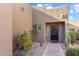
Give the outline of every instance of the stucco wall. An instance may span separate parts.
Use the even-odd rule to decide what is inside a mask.
[[[68,9],[67,5],[63,5],[65,6],[57,7],[52,9],[48,9],[47,12],[48,14],[53,16],[54,17],[55,17],[60,20],[62,21],[66,21],[66,19],[61,19],[61,17],[59,17],[63,14],[66,14],[67,16],[67,7]]]
[[[19,33],[25,31],[27,31],[29,34],[31,29],[32,31],[32,13],[31,6],[28,4],[10,4],[2,3],[4,4],[0,4],[0,55],[1,55],[5,56],[3,55],[7,56],[8,55],[9,56],[13,54],[13,53],[12,49],[13,51],[12,43],[13,39],[12,41],[13,37],[14,37]]]
[[[58,32],[59,38],[59,42],[64,42],[65,40],[64,41],[65,37],[65,23],[60,23],[59,26],[59,32],[58,30],[59,34]]]
[[[30,30],[32,30],[32,13],[31,6],[28,4],[21,4],[23,3],[19,4],[20,3],[16,4],[13,4],[13,36],[15,36],[19,33],[25,31],[27,31],[29,34]]]
[[[60,15],[64,14],[63,13],[67,15],[68,11],[68,9],[67,5],[62,6],[58,7],[57,7],[46,9],[46,7],[38,7],[34,8],[36,9],[49,15],[54,17],[55,18],[56,18],[62,21],[67,21],[67,19],[61,19]]]
[[[2,3],[2,5],[0,2],[0,57],[1,55],[4,56],[8,56],[12,55],[12,6],[13,5],[9,4],[4,3],[6,4]]]
[[[44,42],[46,41],[46,24],[44,23],[51,22],[59,22],[59,20],[55,19],[55,18],[50,16],[50,15],[44,13],[36,9],[32,8],[33,16],[33,24],[36,24],[41,25],[41,32],[38,33],[36,41],[37,41],[41,42],[39,41]]]
[[[15,42],[16,44],[16,39],[15,39],[18,34],[25,31],[30,35],[28,36],[31,36],[32,26],[32,13],[31,6],[28,4],[21,3],[19,4],[18,2],[17,4],[13,4],[13,49],[17,48],[16,47]]]
[[[41,32],[38,33],[38,36],[37,36],[38,38],[36,39],[37,41],[42,41],[42,42],[45,42],[46,41],[46,36],[47,34],[46,34],[46,23],[53,23],[53,22],[66,22],[67,21],[67,19],[63,19],[62,20],[59,18],[60,16],[63,12],[67,13],[67,6],[62,7],[58,8],[51,11],[49,10],[49,11],[46,10],[44,10],[44,8],[41,8],[41,7],[32,8],[32,11],[33,11],[33,24],[38,24],[41,25]],[[49,11],[50,11],[50,12]]]
[[[78,25],[76,23],[75,25],[71,23],[68,23],[68,30],[72,30],[73,28],[74,31],[78,31],[79,29]]]

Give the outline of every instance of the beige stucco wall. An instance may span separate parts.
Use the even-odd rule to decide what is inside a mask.
[[[74,29],[74,31],[78,31],[79,29],[78,25],[75,25],[71,23],[68,23],[68,30]]]
[[[58,33],[59,37],[59,42],[65,42],[65,23],[60,23],[59,25],[59,29]]]
[[[3,3],[1,4],[0,2],[0,57],[1,55],[4,56],[8,56],[12,55],[12,5],[10,4]]]
[[[37,41],[40,41],[45,42],[46,38],[46,24],[44,23],[53,22],[60,22],[60,20],[56,18],[52,17],[54,16],[51,17],[51,15],[43,13],[43,12],[37,10],[32,8],[31,10],[31,6],[28,4],[0,4],[0,55],[12,55],[12,48],[13,50],[12,45],[12,40],[14,36],[15,38],[17,34],[21,32],[26,31],[27,31],[29,34],[31,29],[32,31],[32,23],[35,24],[40,24],[41,26],[41,31],[38,35]],[[32,15],[33,17],[33,22],[32,19]],[[60,13],[60,14],[62,13],[58,12],[56,13]],[[66,8],[65,10],[67,10]]]
[[[28,36],[31,36],[32,26],[32,10],[30,5],[28,4],[20,3],[22,4],[17,3],[19,4],[13,4],[13,43],[14,41],[13,46],[14,50],[15,48],[16,44],[15,46],[16,39],[15,39],[18,34],[25,31],[30,35]]]
[[[67,14],[67,6],[62,7],[58,8],[57,8],[51,11],[50,10],[48,11],[42,7],[43,8],[40,7],[32,8],[33,14],[33,24],[37,24],[41,25],[41,32],[39,32],[36,40],[39,41],[45,42],[46,40],[46,35],[47,37],[46,30],[46,23],[50,23],[59,22],[66,22],[67,21],[67,17],[66,19],[60,19],[60,16],[63,12]],[[49,11],[50,11],[50,12],[49,13]],[[61,27],[61,26],[60,25],[60,27]]]
[[[49,15],[54,17],[55,18],[56,18],[62,21],[66,21],[66,19],[61,19],[60,15],[65,14],[67,15],[68,11],[68,9],[67,5],[63,5],[65,6],[56,7],[47,9],[46,7],[38,7],[34,8],[36,9]]]
[[[31,6],[28,4],[21,4],[23,3],[19,4],[20,3],[17,4],[13,4],[13,35],[15,36],[19,33],[25,31],[27,31],[29,33],[30,30],[32,30],[32,13]],[[23,12],[22,10],[23,7]]]
[[[28,4],[23,4],[25,3],[21,4],[22,3],[18,4],[20,3],[16,4],[14,4],[10,3],[12,4],[4,3],[2,4],[0,4],[0,57],[1,55],[4,56],[8,56],[13,55],[13,46],[12,45],[13,41],[13,37],[14,37],[19,33],[25,31],[27,31],[29,34],[32,29],[32,13],[31,6]],[[23,9],[23,13],[22,11]]]
[[[46,29],[46,24],[44,23],[49,22],[59,22],[59,20],[58,20],[53,17],[49,16],[49,15],[42,12],[36,9],[32,8],[33,13],[32,11],[33,15],[33,24],[36,24],[41,25],[41,32],[38,33],[36,41],[40,41],[38,42],[42,41],[40,42],[45,42],[46,38],[46,31],[45,27]]]

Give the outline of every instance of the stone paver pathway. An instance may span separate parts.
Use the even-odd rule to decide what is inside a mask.
[[[36,48],[32,47],[31,51],[30,51],[25,55],[28,56],[42,56],[42,55],[45,50],[47,46],[47,43],[44,43],[43,46],[37,46]]]
[[[49,43],[42,56],[64,56],[64,52],[61,47],[61,43]]]

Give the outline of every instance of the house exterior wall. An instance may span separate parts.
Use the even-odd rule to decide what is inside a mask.
[[[65,37],[65,23],[61,24],[63,23],[59,23],[59,29],[58,33],[59,37],[59,42],[64,42],[65,40],[64,41]]]
[[[13,36],[15,36],[19,33],[26,31],[29,33],[32,29],[32,13],[31,6],[28,4],[24,4],[22,3],[18,4],[20,3],[17,4],[13,4]]]
[[[3,4],[0,4],[0,57],[1,55],[4,56],[9,56],[13,55],[13,48],[12,44],[13,42],[13,38],[17,36],[17,34],[23,32],[23,31],[27,31],[28,33],[29,35],[30,33],[30,32],[32,29],[32,10],[30,5],[28,4],[21,3],[23,4],[20,3],[19,5],[19,3],[15,4],[9,3],[11,4],[7,3],[9,4],[5,3],[1,3]]]
[[[31,6],[28,4],[21,3],[20,4],[18,3],[18,4],[13,4],[13,51],[16,48],[15,42],[16,43],[16,37],[19,33],[21,33],[25,31],[29,34],[29,36],[31,36],[31,31],[32,31],[32,9],[31,9]],[[31,38],[31,37],[30,38]]]
[[[62,7],[55,9],[56,11],[53,10],[52,12],[50,12],[49,13],[46,10],[44,10],[43,6],[42,8],[39,8],[40,7],[32,8],[32,11],[33,11],[33,24],[40,24],[41,25],[41,32],[38,33],[37,39],[36,39],[37,41],[45,42],[47,37],[46,38],[47,34],[46,34],[46,23],[54,23],[54,22],[66,22],[67,21],[67,18],[66,19],[62,19],[62,20],[59,18],[60,16],[56,16],[56,15],[61,15],[64,12],[67,13],[67,6]],[[55,13],[52,13],[52,12],[55,12]],[[62,12],[62,11],[64,11]],[[57,11],[57,12],[56,12]],[[52,14],[51,13],[52,13]],[[58,18],[59,18],[59,19]],[[61,26],[60,26],[61,27]],[[66,27],[65,28],[66,28]]]
[[[67,19],[61,19],[61,17],[59,17],[63,14],[66,14],[66,16],[68,12],[67,8],[68,9],[67,5],[63,5],[65,6],[51,8],[50,9],[46,9],[46,7],[38,7],[34,8],[36,9],[49,15],[55,17],[53,18],[57,18],[59,20],[63,21],[67,21]]]
[[[67,16],[67,7],[68,9],[67,5],[64,5],[64,6],[53,8],[55,9],[47,9],[47,14],[51,15],[56,18],[62,21],[67,21],[67,19],[61,19],[61,17],[59,17],[63,14],[66,14]]]
[[[46,27],[47,31],[46,29],[47,33],[46,32],[47,36],[46,34],[46,40],[49,42],[51,42],[51,27],[52,26],[48,25]]]
[[[8,56],[12,55],[12,19],[13,21],[12,12],[12,5],[10,4],[4,3],[0,3],[0,56]]]
[[[36,40],[41,42],[45,42],[46,40],[46,35],[47,37],[46,30],[46,23],[53,22],[62,22],[60,19],[56,18],[55,18],[47,13],[47,14],[44,13],[38,10],[33,8],[31,10],[31,6],[28,4],[18,4],[20,3],[16,4],[8,4],[4,3],[6,4],[2,3],[4,4],[0,4],[0,20],[1,18],[0,23],[0,28],[1,26],[0,31],[0,55],[6,55],[4,56],[8,55],[8,56],[12,55],[12,49],[13,51],[12,42],[13,38],[15,38],[18,34],[19,33],[24,32],[22,31],[27,31],[29,35],[30,33],[30,32],[32,29],[32,22],[33,24],[37,24],[41,25],[41,32],[38,33],[37,38]],[[60,14],[57,15],[62,14],[60,12],[62,11],[60,10],[61,11],[56,12]],[[66,7],[65,9],[63,9],[65,13],[65,10],[67,10]],[[33,19],[32,17],[33,15]]]
[[[32,7],[33,15],[33,24],[36,24],[41,25],[41,32],[38,33],[36,41],[37,41],[41,42],[39,41],[44,42],[46,41],[46,24],[44,23],[49,22],[56,22],[60,21],[44,13],[33,8]]]
[[[79,21],[70,21],[72,22],[68,22],[67,26],[68,24],[68,30],[72,30],[76,32],[79,30]]]

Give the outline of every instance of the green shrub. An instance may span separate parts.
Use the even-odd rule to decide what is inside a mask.
[[[67,35],[67,39],[65,41],[65,47],[66,49],[70,46],[71,42],[69,35]]]
[[[24,50],[20,50],[20,52],[19,50],[17,56],[24,56],[25,55],[25,51]]]
[[[32,41],[26,32],[25,30],[23,33],[20,34],[17,36],[17,39],[16,39],[17,40],[16,43],[17,43],[18,50],[20,51],[19,54],[21,54],[24,53],[24,51],[27,52],[31,47],[32,46]],[[23,51],[23,50],[25,50]]]
[[[66,52],[66,56],[79,56],[79,49],[77,48],[68,48]]]
[[[76,41],[76,32],[72,31],[69,31],[69,35],[71,42],[71,44],[74,44]]]
[[[79,39],[79,30],[77,30],[77,37],[76,35],[78,41]]]
[[[67,30],[66,37],[64,45],[65,45],[65,49],[69,48],[71,43],[71,39],[69,35],[69,30]]]

